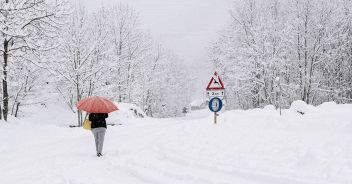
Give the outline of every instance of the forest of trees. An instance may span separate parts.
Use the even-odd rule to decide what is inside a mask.
[[[352,1],[346,0],[269,0],[265,1],[257,0],[248,0],[244,1],[236,1],[231,12],[231,21],[226,29],[222,31],[220,36],[211,48],[211,62],[226,83],[227,109],[241,108],[246,109],[260,107],[270,104],[277,106],[287,107],[295,100],[302,100],[309,104],[317,105],[327,101],[334,101],[338,103],[350,103],[352,99]]]
[[[17,116],[23,106],[42,103],[43,97],[50,93],[59,95],[77,116],[78,125],[82,122],[83,116],[81,112],[77,112],[75,105],[79,100],[91,95],[105,96],[117,102],[133,103],[145,110],[149,117],[171,117],[181,115],[184,107],[188,106],[195,76],[180,58],[156,41],[141,27],[137,13],[128,5],[122,4],[106,7],[102,7],[95,11],[88,11],[84,4],[63,0],[5,0],[0,2],[0,59],[1,79],[0,118],[6,121],[9,115]],[[244,109],[260,107],[270,104],[277,106],[287,107],[295,100],[302,100],[307,103],[316,105],[326,101],[334,101],[338,103],[348,103],[352,101],[352,2],[348,0],[266,0],[236,0],[229,16],[231,21],[221,33],[217,41],[211,45],[210,59],[215,71],[219,73],[226,85],[226,109],[240,108]]]
[[[79,100],[91,95],[98,95],[107,97],[117,102],[133,103],[144,109],[149,117],[169,117],[181,115],[183,107],[188,106],[189,94],[174,93],[181,87],[191,86],[187,81],[187,72],[184,68],[183,63],[178,57],[152,38],[148,33],[141,28],[137,14],[132,8],[124,4],[107,7],[102,7],[97,11],[88,11],[82,3],[73,4],[68,1],[62,0],[51,1],[47,0],[6,0],[0,2],[0,49],[1,77],[2,81],[1,94],[0,118],[6,121],[9,114],[16,116],[21,106],[42,103],[37,97],[43,93],[44,86],[49,86],[51,93],[59,94],[77,116],[79,126],[82,121],[82,112],[76,112],[75,105]]]

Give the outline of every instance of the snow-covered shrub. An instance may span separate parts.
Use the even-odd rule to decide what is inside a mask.
[[[298,100],[296,101],[295,101],[291,104],[290,111],[296,113],[305,114],[309,112],[309,108],[307,104],[303,101],[302,100]]]
[[[337,108],[335,107],[337,106],[336,102],[330,101],[332,102],[326,102],[318,106],[316,106],[320,109],[328,109],[326,110],[331,109]]]
[[[275,106],[271,105],[266,105],[263,109],[267,111],[275,111]]]

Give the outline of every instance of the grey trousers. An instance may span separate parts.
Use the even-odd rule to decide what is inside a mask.
[[[96,148],[97,154],[100,153],[102,153],[103,146],[105,133],[106,132],[106,128],[101,127],[99,128],[94,128],[93,127],[92,132],[94,136]]]

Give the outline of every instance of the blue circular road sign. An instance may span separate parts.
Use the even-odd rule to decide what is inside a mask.
[[[222,108],[222,100],[220,98],[216,97],[215,97],[211,99],[209,103],[209,107],[210,111],[215,112],[219,112]]]

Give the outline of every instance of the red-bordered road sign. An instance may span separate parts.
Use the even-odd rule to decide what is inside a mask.
[[[206,89],[207,91],[218,90],[224,90],[225,88],[223,83],[221,79],[218,75],[217,72],[215,72],[208,85]]]

